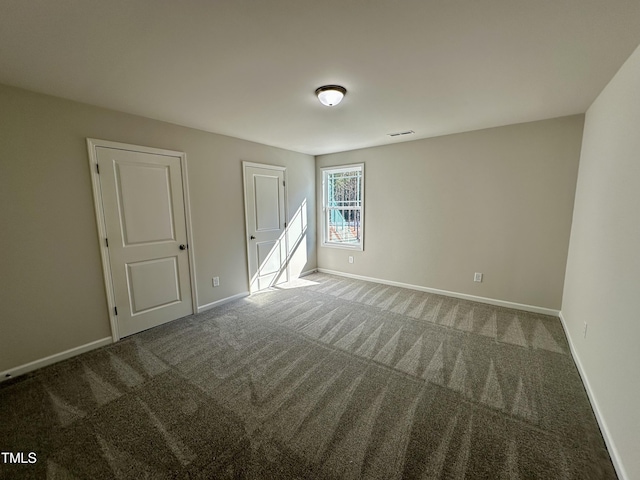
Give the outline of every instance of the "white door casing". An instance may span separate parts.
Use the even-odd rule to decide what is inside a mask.
[[[288,280],[286,225],[286,169],[283,167],[243,162],[246,228],[250,292],[258,291]]]
[[[186,156],[181,153],[89,139],[88,144],[92,164],[99,234],[103,240],[103,265],[114,340],[193,313],[196,309],[192,247],[190,240],[190,224],[188,212],[188,191],[186,181]]]

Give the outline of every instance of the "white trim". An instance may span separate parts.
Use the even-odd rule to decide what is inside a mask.
[[[620,458],[619,454],[603,416],[602,416],[600,408],[590,384],[587,376],[575,347],[562,312],[560,311],[558,315],[561,321],[567,339],[570,347],[571,354],[576,365],[589,399],[608,451],[617,474],[620,480],[625,480],[629,479]]]
[[[400,287],[420,291],[467,300],[508,308],[514,309],[558,317],[559,313],[558,310],[506,301],[484,297],[426,287],[410,284],[363,276],[320,268],[317,268],[319,272],[366,281]]]
[[[245,246],[247,257],[246,256],[247,266],[247,286],[250,293],[252,286],[251,276],[250,255],[251,255],[250,248],[249,234],[248,217],[247,199],[246,176],[246,168],[249,166],[254,166],[254,164],[249,162],[242,161],[243,202],[244,204],[245,230]]]
[[[254,167],[258,168],[276,170],[281,171],[285,171],[287,167],[269,164],[264,164],[246,161],[242,161],[243,166],[243,170],[246,166],[250,167]]]
[[[322,202],[320,206],[322,214],[321,239],[320,247],[334,248],[361,251],[364,251],[365,214],[365,162],[355,164],[332,166],[320,167],[322,178],[321,184],[322,188]],[[326,193],[325,182],[327,173],[335,173],[352,171],[359,168],[361,171],[361,190],[360,223],[360,240],[356,245],[352,244],[336,242],[329,242],[327,239],[327,224]]]
[[[247,167],[251,167],[263,169],[279,171],[283,172],[284,190],[284,205],[286,224],[284,231],[285,251],[288,252],[288,236],[286,232],[291,219],[289,219],[288,194],[288,189],[287,168],[283,166],[256,163],[254,162],[242,161],[243,194],[245,218],[245,235],[247,258],[247,277],[249,292],[253,294],[252,287],[250,264],[249,258],[251,254],[250,247],[248,218],[247,201],[246,176],[246,171]],[[286,281],[290,281],[290,267],[288,259],[286,265]]]
[[[110,337],[105,337],[105,338],[98,340],[52,355],[0,372],[0,382],[8,380],[35,370],[61,361],[101,347],[111,344],[115,341]]]
[[[193,232],[192,227],[190,201],[190,193],[189,189],[186,153],[181,153],[181,167],[185,216],[185,225],[188,249],[188,256],[191,286],[192,306],[193,313],[197,312],[198,298],[196,277],[195,256],[195,249]]]
[[[216,307],[251,295],[250,291],[245,291],[217,301],[212,302],[208,304],[204,305],[198,307],[197,312],[198,313],[209,310]],[[301,278],[312,274],[317,272],[317,268],[300,273],[297,278]]]
[[[107,236],[102,200],[102,195],[99,175],[97,169],[98,162],[96,148],[100,141],[88,138],[87,145],[89,156],[89,163],[93,192],[94,207],[96,216],[96,221],[98,232],[98,238],[100,249],[105,290],[113,343],[120,339],[116,317],[114,313],[115,301],[113,290],[113,284],[111,274],[109,252],[104,240]]]
[[[251,294],[247,291],[222,299],[217,301],[215,301],[197,308],[197,313],[202,313],[200,312],[206,311],[218,306],[249,296]]]
[[[190,209],[190,202],[187,173],[187,162],[186,153],[168,150],[97,139],[86,138],[89,157],[89,162],[93,192],[93,197],[102,263],[106,297],[113,341],[117,342],[120,338],[115,310],[115,298],[110,266],[109,250],[104,241],[107,235],[100,182],[100,178],[97,169],[98,162],[96,148],[101,147],[175,157],[180,159],[183,190],[183,196],[185,215],[185,225],[188,247],[187,251],[189,263],[189,271],[191,286],[192,311],[196,314],[198,301],[197,295],[195,269],[195,259]]]

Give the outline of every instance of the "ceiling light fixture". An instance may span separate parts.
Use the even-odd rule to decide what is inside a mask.
[[[323,105],[328,106],[334,106],[340,103],[346,93],[346,89],[344,87],[337,85],[327,85],[318,88],[315,92],[319,100]]]

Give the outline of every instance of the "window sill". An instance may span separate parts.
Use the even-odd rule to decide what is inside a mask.
[[[363,251],[363,247],[362,243],[355,245],[344,244],[332,243],[328,243],[322,242],[320,247],[325,247],[332,248],[348,250]]]

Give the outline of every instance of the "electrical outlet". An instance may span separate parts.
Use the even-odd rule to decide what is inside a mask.
[[[477,271],[474,275],[474,282],[482,282],[483,276],[483,274],[481,273],[477,273]]]
[[[351,264],[355,263],[354,262],[354,258],[353,256],[349,256],[348,258],[348,262]]]
[[[588,326],[587,322],[584,322],[583,335],[583,336],[586,340]]]
[[[219,277],[213,277],[213,287],[218,287],[220,283],[218,282],[220,282]]]

